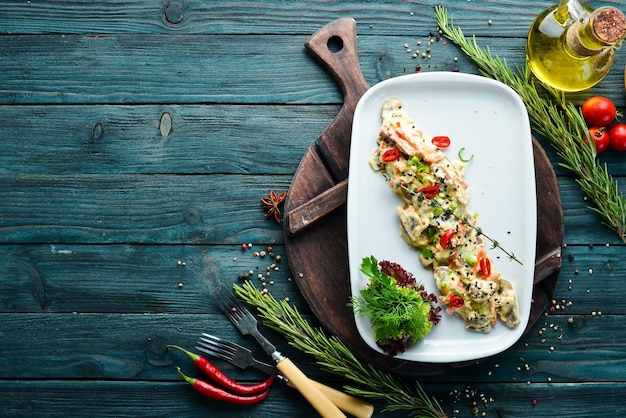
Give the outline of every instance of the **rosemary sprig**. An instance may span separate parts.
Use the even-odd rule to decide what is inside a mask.
[[[247,281],[242,286],[234,285],[235,292],[240,299],[256,307],[258,315],[262,318],[265,325],[283,334],[290,345],[305,353],[314,357],[317,365],[324,370],[346,378],[363,388],[345,385],[343,390],[352,395],[387,402],[384,411],[407,410],[411,416],[423,418],[447,418],[436,400],[429,397],[416,380],[414,387],[410,387],[403,381],[384,371],[357,359],[341,341],[333,336],[327,336],[322,329],[312,327],[300,314],[296,307],[288,304],[285,300],[279,302],[269,293],[263,295],[251,282]]]
[[[575,174],[577,183],[593,205],[589,208],[599,214],[604,224],[613,230],[619,237],[622,242],[626,242],[626,200],[619,190],[618,184],[609,173],[607,165],[600,164],[596,157],[596,151],[592,141],[588,137],[588,132],[580,110],[574,105],[566,101],[563,94],[547,86],[541,85],[549,94],[548,98],[540,95],[532,79],[530,70],[526,65],[524,69],[516,68],[517,74],[507,65],[506,60],[492,55],[488,46],[483,49],[477,44],[475,37],[467,39],[459,27],[454,27],[445,7],[436,6],[435,11],[438,24],[444,36],[458,45],[477,65],[481,74],[499,81],[514,89],[525,104],[533,129],[548,140],[562,159],[561,165]],[[587,142],[582,141],[583,136],[588,138]]]

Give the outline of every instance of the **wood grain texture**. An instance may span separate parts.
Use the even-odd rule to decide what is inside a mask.
[[[59,313],[52,315],[44,313],[25,315],[17,313],[2,313],[4,321],[0,328],[3,335],[12,335],[4,341],[0,370],[1,380],[13,379],[127,379],[147,381],[179,381],[178,375],[171,368],[176,364],[186,368],[191,367],[189,359],[167,350],[167,344],[178,344],[191,349],[202,332],[208,332],[250,347],[259,359],[266,361],[267,357],[236,330],[207,304],[207,313],[101,313]],[[470,364],[465,367],[450,369],[446,374],[423,377],[419,381],[447,383],[454,376],[454,382],[467,384],[521,382],[546,383],[549,376],[554,384],[575,381],[602,382],[623,382],[624,359],[620,349],[626,341],[626,332],[619,324],[625,313],[615,314],[608,312],[593,316],[579,309],[566,309],[537,323],[532,333],[505,352]],[[331,376],[319,370],[308,356],[289,346],[282,337],[266,328],[261,329],[275,342],[280,351],[287,355],[314,379],[331,382],[333,386],[348,382],[340,376]],[[249,381],[259,379],[259,373],[252,370],[240,370],[220,359],[212,359],[218,367],[234,378]],[[303,314],[312,324],[319,325],[311,314]],[[414,377],[405,379],[410,383]]]
[[[43,34],[52,33],[119,33],[142,34],[177,33],[196,34],[262,34],[309,35],[339,15],[353,17],[363,25],[358,29],[378,35],[403,34],[413,35],[421,26],[432,30],[432,10],[439,2],[432,0],[384,2],[361,2],[355,1],[327,2],[295,1],[276,3],[268,0],[258,1],[247,0],[233,1],[174,1],[162,2],[153,0],[138,2],[109,0],[96,3],[84,0],[67,3],[52,0],[27,3],[16,1],[3,2],[0,6],[0,28],[7,33]],[[524,36],[534,16],[552,3],[548,1],[531,1],[524,4],[503,4],[495,0],[487,0],[478,5],[459,2],[454,9],[455,21],[469,30],[488,30],[496,36]],[[492,25],[486,26],[489,19],[493,20]],[[421,30],[424,37],[429,34]]]
[[[271,260],[253,254],[271,245],[283,258],[267,287],[276,297],[289,299],[315,327],[320,325],[297,287],[284,244],[283,225],[264,220],[260,199],[272,190],[286,191],[304,155],[314,173],[300,203],[305,203],[337,182],[326,170],[314,142],[342,109],[344,94],[328,71],[307,52],[304,43],[318,28],[339,17],[356,19],[358,60],[365,82],[371,86],[387,78],[415,72],[453,70],[477,74],[476,66],[452,44],[434,43],[428,62],[405,51],[425,44],[436,29],[433,7],[441,1],[239,1],[11,0],[0,2],[0,243],[0,405],[0,416],[58,417],[183,416],[245,417],[306,416],[315,413],[293,390],[276,385],[264,403],[245,409],[201,399],[181,381],[172,366],[178,364],[191,375],[196,372],[184,357],[166,353],[164,346],[171,341],[191,349],[199,332],[210,331],[254,349],[258,348],[223,319],[208,300],[202,277],[214,269],[230,284],[249,271],[257,287]],[[480,393],[490,399],[487,416],[611,416],[624,415],[624,320],[626,305],[624,247],[588,206],[580,189],[546,141],[537,137],[557,175],[564,216],[566,246],[552,307],[514,347],[496,356],[419,380],[428,394],[435,397],[450,416],[472,418],[472,399],[482,404]],[[526,30],[536,14],[554,1],[462,0],[448,5],[456,23],[512,65],[523,65]],[[578,103],[592,94],[610,96],[624,113],[623,77],[626,55],[618,52],[615,67],[604,81],[591,91],[567,96]],[[339,388],[348,381],[324,372],[277,334],[264,329],[278,347],[314,378]],[[330,233],[300,256],[342,257],[344,249],[333,247],[341,228]],[[624,189],[626,169],[621,153],[607,152],[601,157]],[[219,367],[238,380],[254,381],[260,374],[218,362]],[[404,417],[405,411],[380,413],[384,405],[377,401],[375,416]],[[251,251],[241,251],[241,243],[254,243]]]
[[[279,414],[286,416],[300,416],[307,414],[314,416],[315,412],[297,397],[293,396],[290,388],[274,387],[266,401],[250,408],[224,407],[219,403],[202,398],[190,391],[186,384],[178,382],[106,381],[91,382],[61,381],[46,382],[26,381],[18,386],[2,381],[0,385],[0,391],[6,395],[6,410],[13,416],[21,416],[23,411],[28,411],[28,416],[41,417],[64,417],[83,414],[86,408],[81,403],[84,398],[90,399],[90,410],[97,412],[97,416],[111,418],[122,416],[143,417],[154,417],[157,410],[162,417],[207,415],[218,418],[247,417],[274,418]],[[530,411],[535,418],[553,418],[555,414],[591,418],[623,413],[625,385],[621,383],[615,384],[592,384],[581,386],[542,383],[533,385],[529,388],[521,384],[508,383],[481,386],[481,393],[488,398],[488,408],[483,409],[496,416],[526,416]],[[436,398],[452,402],[456,399],[448,394],[452,390],[456,390],[464,396],[466,387],[453,387],[450,383],[438,385],[426,384],[424,389]],[[471,407],[458,399],[453,407],[445,409],[451,415],[457,410],[457,416],[471,417]],[[406,417],[405,411],[384,412],[384,417]],[[468,399],[482,403],[481,397],[468,395]],[[137,406],[145,403],[148,398],[153,409]],[[375,403],[377,414],[384,406],[380,403]],[[554,392],[563,393],[563,398],[554,398]],[[498,399],[509,399],[506,404],[500,403]],[[537,400],[537,406],[532,406],[532,400]]]
[[[201,176],[155,175],[151,176],[133,175],[104,176],[100,175],[43,176],[38,175],[12,177],[12,182],[0,184],[0,209],[4,215],[1,227],[3,242],[105,242],[156,243],[161,242],[216,243],[220,242],[239,243],[262,236],[267,243],[281,241],[280,231],[262,217],[264,212],[259,198],[268,194],[270,188],[287,189],[289,177],[243,176],[223,177],[223,181],[216,181],[220,175],[215,175],[211,182],[203,181]],[[255,205],[242,209],[248,202],[259,202]],[[230,190],[239,190],[231,195]]]
[[[344,96],[321,67],[313,64],[302,46],[307,37],[236,35],[205,36],[201,35],[172,36],[164,35],[122,35],[100,36],[74,35],[5,35],[0,64],[0,104],[110,104],[239,103],[342,104]],[[418,49],[417,42],[427,43],[429,38],[420,36],[402,36],[388,37],[360,35],[359,40],[359,59],[365,80],[372,86],[386,77],[414,73],[418,64],[425,71],[458,70],[475,73],[477,68],[452,45],[444,45],[441,41],[431,46],[431,59],[426,62],[407,53],[404,43]],[[511,64],[523,65],[525,40],[517,38],[503,38],[492,47],[493,54],[505,55]],[[600,91],[611,97],[619,98],[619,92],[603,92],[608,86],[623,85],[623,71],[616,70],[626,65],[626,58],[619,55],[614,68],[597,87],[583,94],[571,95],[577,101]],[[381,75],[376,64],[380,56],[387,57],[390,67],[389,74]],[[492,38],[478,36],[477,40],[482,45],[493,44]],[[281,59],[277,61],[275,52],[280,51]]]
[[[437,26],[433,23],[432,10],[437,1],[428,1],[389,4],[346,2],[326,4],[322,2],[291,2],[287,5],[277,5],[271,2],[213,2],[209,5],[201,2],[100,2],[96,5],[90,2],[3,2],[0,6],[0,26],[5,32],[0,70],[4,76],[0,86],[1,102],[91,103],[114,102],[118,103],[226,101],[235,98],[265,102],[279,100],[301,103],[307,100],[325,98],[341,104],[343,99],[331,83],[319,84],[317,80],[329,79],[327,75],[311,66],[298,43],[288,39],[303,39],[337,16],[354,17],[358,25],[360,57],[365,78],[371,85],[382,79],[376,65],[379,58],[385,56],[390,67],[389,77],[413,71],[422,60],[412,59],[403,44],[417,47],[417,41],[426,42]],[[536,14],[551,3],[547,1],[537,1],[523,6],[490,0],[477,5],[459,2],[451,10],[455,23],[461,25],[468,34],[476,34],[480,43],[490,45],[494,53],[506,56],[509,63],[522,65],[526,32]],[[453,47],[446,49],[439,43],[433,47],[432,58],[423,66],[429,70],[458,68],[462,71],[475,72],[476,67]],[[622,71],[626,58],[618,54],[615,69],[596,89],[572,96],[578,99],[598,91],[619,99],[619,90],[610,87],[624,84]],[[168,8],[182,13],[182,21],[176,24],[169,23],[165,15]],[[262,93],[266,85],[286,84],[286,89]],[[280,50],[284,60],[274,60],[274,50]],[[287,70],[298,67],[297,77]],[[150,76],[157,68],[160,75],[156,78]],[[300,86],[308,86],[307,91],[299,92]],[[250,70],[241,72],[250,63]]]
[[[299,161],[294,156],[301,156],[310,144],[310,135],[319,134],[336,114],[339,106],[317,106],[313,113],[307,107],[238,105],[164,105],[126,106],[5,106],[1,108],[4,116],[0,123],[2,142],[0,149],[0,174],[36,173],[55,174],[104,174],[109,176],[124,174],[253,174],[292,175]],[[297,125],[300,130],[292,135],[283,135],[287,127]],[[161,124],[165,114],[168,119],[168,131]]]
[[[65,313],[69,312],[88,313],[147,313],[198,314],[218,312],[210,301],[209,291],[204,283],[204,276],[214,268],[226,283],[240,283],[239,275],[253,273],[250,278],[260,284],[258,273],[274,284],[267,286],[279,297],[287,297],[295,301],[301,300],[295,282],[290,281],[291,274],[283,246],[272,245],[273,252],[283,258],[255,256],[253,250],[242,252],[241,244],[212,246],[198,245],[96,245],[55,243],[46,245],[4,245],[0,247],[0,313]],[[273,264],[271,275],[267,275],[267,268]],[[259,250],[266,250],[267,246],[257,245]]]
[[[207,301],[208,291],[203,284],[203,276],[208,267],[215,266],[223,280],[230,283],[239,283],[239,275],[253,271],[251,278],[259,287],[258,274],[265,275],[267,266],[274,264],[280,269],[270,272],[274,285],[267,286],[277,298],[287,297],[305,312],[310,312],[296,286],[291,269],[283,246],[273,245],[273,251],[282,257],[280,263],[268,256],[264,258],[253,255],[254,251],[242,252],[239,245],[118,245],[62,244],[46,244],[0,245],[0,314],[17,313],[65,313],[69,312],[90,313],[180,313],[200,314],[217,311]],[[590,314],[594,311],[603,311],[607,314],[626,315],[626,306],[619,301],[626,296],[620,286],[622,277],[626,274],[626,262],[619,256],[622,246],[568,245],[564,250],[563,260],[557,292],[562,300],[575,302],[564,312],[579,315]],[[256,243],[257,250],[266,249],[262,244]],[[180,260],[185,262],[185,267],[178,265]],[[326,254],[322,245],[318,251]],[[605,293],[605,288],[616,289]]]

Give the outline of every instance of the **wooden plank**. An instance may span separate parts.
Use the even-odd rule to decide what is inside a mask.
[[[275,385],[266,399],[260,404],[242,407],[204,398],[192,390],[188,384],[180,381],[174,382],[99,381],[83,381],[44,381],[0,382],[0,391],[3,395],[3,403],[0,407],[0,412],[4,416],[54,417],[83,416],[108,418],[129,417],[182,417],[207,416],[218,418],[227,418],[249,416],[270,418],[280,414],[284,416],[300,416],[305,413],[313,417],[316,411],[288,387]]]
[[[2,315],[3,355],[0,359],[0,380],[13,379],[37,379],[60,380],[81,378],[87,380],[177,381],[178,377],[171,366],[178,365],[192,372],[193,366],[185,356],[167,350],[167,344],[175,344],[191,349],[202,332],[207,332],[249,347],[260,360],[269,361],[252,339],[243,336],[219,313],[195,314],[103,314],[94,313],[22,314],[8,313]],[[601,314],[601,315],[550,314],[509,350],[486,359],[477,360],[463,367],[443,366],[441,375],[404,376],[408,382],[416,379],[421,382],[460,383],[518,383],[525,386],[529,384],[581,382],[624,382],[625,360],[621,350],[626,341],[626,331],[620,325],[624,315]],[[281,335],[262,327],[263,332],[274,342],[278,349],[303,368],[306,373],[315,379],[344,384],[348,382],[340,376],[328,375],[314,364],[314,359],[289,346]],[[235,379],[248,381],[259,380],[259,374],[252,370],[241,371],[221,360],[212,359],[219,368]],[[315,327],[319,323],[308,313],[303,315]]]
[[[222,418],[238,416],[248,416],[273,418],[279,414],[286,416],[314,416],[315,412],[298,396],[294,396],[291,389],[275,385],[266,401],[251,407],[236,407],[205,399],[190,390],[185,383],[176,382],[108,381],[0,381],[0,390],[4,399],[0,411],[5,416],[53,417],[82,416],[88,407],[89,417],[104,417],[205,416],[209,412],[211,417]],[[530,413],[537,418],[551,418],[555,416],[574,416],[588,418],[619,415],[624,413],[626,386],[623,382],[610,382],[579,385],[553,383],[527,384],[501,383],[466,386],[445,384],[424,384],[425,390],[439,401],[447,414],[459,418],[470,418],[474,416],[472,402],[476,402],[478,410],[498,416],[526,416]],[[406,417],[406,411],[384,412],[385,417]],[[376,417],[385,405],[375,401]],[[484,397],[488,403],[486,407],[483,402]],[[90,404],[85,405],[86,398]]]
[[[340,106],[317,106],[313,109],[304,106],[244,105],[164,105],[130,106],[124,105],[66,106],[0,106],[0,135],[2,142],[0,149],[0,172],[9,175],[20,173],[72,174],[156,174],[161,173],[194,174],[253,174],[292,175],[305,151],[336,114]]]
[[[82,175],[78,173],[63,175],[22,175],[0,176],[0,240],[5,243],[29,243],[44,242],[67,243],[190,243],[199,244],[257,242],[284,243],[279,225],[264,219],[260,198],[267,195],[270,189],[286,191],[292,178],[288,175],[272,176],[211,175],[211,179],[195,175],[124,175]],[[577,184],[570,178],[559,178],[559,186],[566,216],[565,220],[566,244],[618,244],[620,239],[608,228],[602,226],[599,216],[589,209]],[[239,190],[233,196],[231,190]]]
[[[362,29],[377,35],[403,34],[414,35],[417,27],[424,26],[429,30],[420,32],[425,36],[434,28],[433,7],[440,3],[436,0],[423,0],[416,2],[393,2],[389,3],[344,1],[339,3],[325,2],[293,1],[286,3],[248,0],[181,3],[174,1],[165,3],[153,0],[138,2],[108,0],[94,4],[89,1],[74,1],[59,6],[56,1],[49,0],[27,3],[7,0],[0,5],[0,27],[4,33],[44,34],[49,33],[128,33],[140,34],[152,33],[259,34],[275,33],[309,35],[328,22],[340,16],[356,18]],[[469,2],[458,2],[451,7],[456,22],[469,30],[489,32],[498,36],[524,36],[534,17],[552,3],[548,1],[531,1],[524,4],[508,3],[504,4],[496,0],[485,0],[478,6]],[[492,19],[492,24],[488,25],[488,19]]]
[[[198,375],[193,364],[183,353],[168,350],[167,344],[175,344],[193,351],[195,343],[203,331],[251,348],[258,359],[268,363],[272,361],[253,340],[243,337],[221,313],[214,312],[210,314],[87,314],[7,314],[2,317],[11,320],[11,324],[5,323],[0,326],[3,335],[10,332],[12,338],[7,338],[0,363],[0,375],[4,379],[64,379],[107,380],[180,381],[174,369],[176,365],[193,374]],[[281,352],[287,355],[307,373],[319,379],[324,375],[311,364],[311,359],[288,345],[283,337],[269,330],[262,328],[267,337],[272,339]],[[244,382],[258,381],[265,375],[255,370],[241,370],[221,359],[210,358],[214,364],[234,379]],[[340,377],[330,378],[329,382],[341,381]],[[207,303],[207,309],[211,308],[212,303]]]
[[[593,245],[618,244],[620,243],[618,236],[609,228],[602,224],[602,220],[597,213],[590,209],[591,205],[574,179],[570,177],[561,177],[559,180],[559,185],[562,198],[565,217],[565,243],[580,243],[584,245]],[[623,177],[616,178],[623,194],[626,189],[626,184]]]
[[[183,173],[206,174],[219,173],[242,174],[293,174],[306,150],[337,115],[341,105],[290,106],[286,105],[165,105],[61,105],[49,106],[27,105],[0,105],[0,136],[3,140],[0,149],[0,173],[123,173],[128,174]],[[601,155],[600,164],[606,163],[611,174],[617,177],[626,175],[623,152],[608,151]],[[571,177],[571,173],[558,165],[561,161],[546,139],[538,138],[558,176]],[[161,120],[169,118],[169,132]],[[72,166],[67,164],[68,158],[73,160]]]
[[[307,38],[264,35],[222,35],[209,37],[201,35],[108,35],[104,36],[60,35],[5,35],[0,67],[3,77],[0,83],[0,104],[27,103],[117,103],[291,103],[306,104],[343,103],[343,96],[321,67],[311,64],[311,57],[301,48]],[[415,72],[417,64],[424,71],[449,71],[457,69],[462,72],[477,73],[476,66],[455,46],[441,42],[431,45],[431,59],[413,58],[404,44],[418,48],[417,42],[424,38],[416,36],[372,36],[359,34],[358,48],[359,60],[366,82],[371,85],[387,78]],[[578,102],[591,95],[600,94],[619,100],[623,87],[623,73],[626,57],[618,54],[614,68],[599,85],[585,92],[569,95]],[[510,65],[523,65],[525,38],[501,38],[491,48],[493,54],[505,56]],[[478,43],[486,46],[492,44],[491,38],[477,36]],[[254,72],[242,71],[252,59]],[[269,52],[280,50],[280,55]],[[252,44],[254,55],[249,54]]]
[[[3,75],[0,85],[0,104],[67,104],[236,103],[342,104],[344,98],[324,70],[313,62],[303,47],[306,38],[278,36],[238,35],[209,36],[197,35],[117,35],[95,36],[67,35],[4,35],[3,50],[0,54],[0,71]],[[400,37],[359,36],[359,57],[366,81],[372,85],[384,78],[415,72],[416,64],[424,63],[421,58],[412,58],[403,45],[416,39]],[[452,46],[440,43],[432,47],[431,60],[423,65],[424,70],[443,70],[457,67],[464,72],[476,72],[475,67]],[[502,48],[512,53],[509,61],[523,63],[523,39],[504,39]],[[377,64],[381,56],[387,57],[390,64],[389,74],[378,75]],[[243,70],[252,63],[252,70]],[[458,64],[453,61],[455,56],[459,57]]]
[[[214,246],[144,245],[86,245],[76,244],[0,245],[0,313],[62,313],[66,312],[121,313],[154,313],[191,314],[216,313],[204,281],[207,271],[216,270],[225,283],[240,283],[239,276],[252,272],[249,278],[261,288],[262,282],[257,275],[262,274],[268,290],[279,299],[287,297],[299,306],[303,312],[307,312],[306,306],[294,281],[291,281],[291,273],[283,246],[272,245],[273,256],[254,256],[255,251],[267,251],[267,244],[257,243],[250,249],[242,252],[240,244]]]
[[[269,189],[287,190],[290,176],[234,176],[216,175],[209,180],[198,176],[156,175],[124,175],[116,176],[75,174],[66,176],[46,175],[24,175],[12,176],[9,182],[0,181],[0,228],[3,242],[96,242],[107,243],[120,242],[143,243],[159,242],[176,243],[238,243],[262,240],[269,243],[282,241],[279,225],[263,219],[264,211],[259,199],[269,193]]]
[[[584,384],[580,385],[562,384],[537,384],[527,385],[498,383],[494,385],[486,385],[463,387],[459,386],[451,390],[453,394],[447,394],[445,399],[456,399],[457,403],[444,409],[450,416],[468,418],[475,416],[472,412],[473,406],[472,402],[476,402],[480,417],[483,411],[489,416],[506,417],[536,417],[573,416],[589,418],[604,416],[612,416],[623,413],[625,402],[622,387],[623,383]],[[482,398],[487,399],[488,407],[484,406]],[[445,394],[445,384],[440,390]]]
[[[279,270],[271,270],[271,279],[275,283],[266,287],[278,298],[287,297],[302,310],[309,311],[292,278],[292,272],[283,246],[273,245],[273,251],[282,257],[280,263],[268,256],[262,258],[254,255],[254,251],[266,250],[266,246],[256,242],[252,250],[243,252],[238,244],[213,246],[169,245],[91,245],[55,244],[0,245],[0,313],[22,312],[31,313],[93,312],[98,313],[191,313],[200,314],[209,312],[208,293],[203,281],[203,276],[208,267],[215,266],[225,283],[239,282],[239,275],[252,271],[251,280],[261,287],[257,274],[265,275],[269,266],[275,263]],[[615,315],[626,315],[626,306],[619,301],[626,299],[626,290],[621,284],[626,272],[626,264],[620,256],[623,246],[606,246],[568,245],[564,250],[563,262],[555,298],[562,305],[571,301],[571,305],[558,314],[589,315],[596,310]],[[185,266],[178,265],[178,261],[185,262]]]

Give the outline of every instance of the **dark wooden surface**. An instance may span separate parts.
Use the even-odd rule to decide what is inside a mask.
[[[412,2],[301,2],[7,1],[0,2],[0,215],[0,416],[93,417],[147,416],[235,417],[314,416],[314,410],[290,389],[276,385],[264,403],[250,408],[233,407],[200,398],[178,379],[174,364],[193,374],[192,365],[164,348],[171,342],[191,348],[200,332],[210,332],[248,345],[261,355],[251,341],[239,335],[212,305],[202,276],[216,267],[224,281],[236,282],[238,275],[251,269],[263,271],[272,261],[241,250],[241,243],[253,243],[253,251],[270,247],[283,257],[269,287],[273,294],[287,297],[316,324],[316,320],[291,276],[282,225],[264,219],[260,199],[272,190],[287,191],[301,161],[342,108],[344,94],[333,78],[303,46],[313,33],[340,16],[356,19],[358,58],[366,84],[373,85],[387,78],[413,72],[419,63],[424,71],[457,70],[476,74],[476,67],[452,44],[434,43],[429,62],[411,56],[403,45],[425,44],[436,29],[433,8],[437,1]],[[624,246],[590,209],[574,179],[559,166],[559,158],[544,140],[539,139],[557,176],[564,217],[566,247],[554,297],[559,309],[548,309],[521,341],[500,355],[418,380],[451,416],[471,417],[474,400],[486,417],[622,416],[626,410]],[[551,1],[460,0],[447,4],[457,24],[512,64],[523,64],[525,36],[532,20]],[[607,95],[626,111],[623,83],[624,51],[619,51],[614,69],[596,89],[570,96],[576,103],[593,94]],[[314,377],[338,388],[346,381],[319,371],[300,353],[288,347],[280,335],[267,332],[279,347]],[[601,157],[624,189],[624,154],[609,152]],[[215,362],[233,377],[243,381],[258,379],[260,375]],[[322,255],[329,250],[321,240],[310,250]],[[406,416],[403,412],[381,414],[382,404],[376,403],[377,416]],[[611,2],[626,10],[622,1]]]

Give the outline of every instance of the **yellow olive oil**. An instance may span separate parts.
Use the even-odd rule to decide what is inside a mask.
[[[535,76],[544,83],[562,91],[580,91],[590,88],[603,79],[610,69],[614,61],[615,49],[620,46],[626,29],[626,19],[619,21],[624,16],[619,10],[612,8],[602,8],[594,11],[591,7],[575,2],[578,7],[568,10],[567,3],[562,1],[559,5],[549,8],[540,14],[534,22],[529,31],[526,50],[527,64]],[[602,30],[602,25],[612,19],[617,19],[618,23],[610,22],[619,34],[610,36],[597,32]],[[616,29],[620,25],[624,27]],[[611,38],[616,36],[620,39]]]

